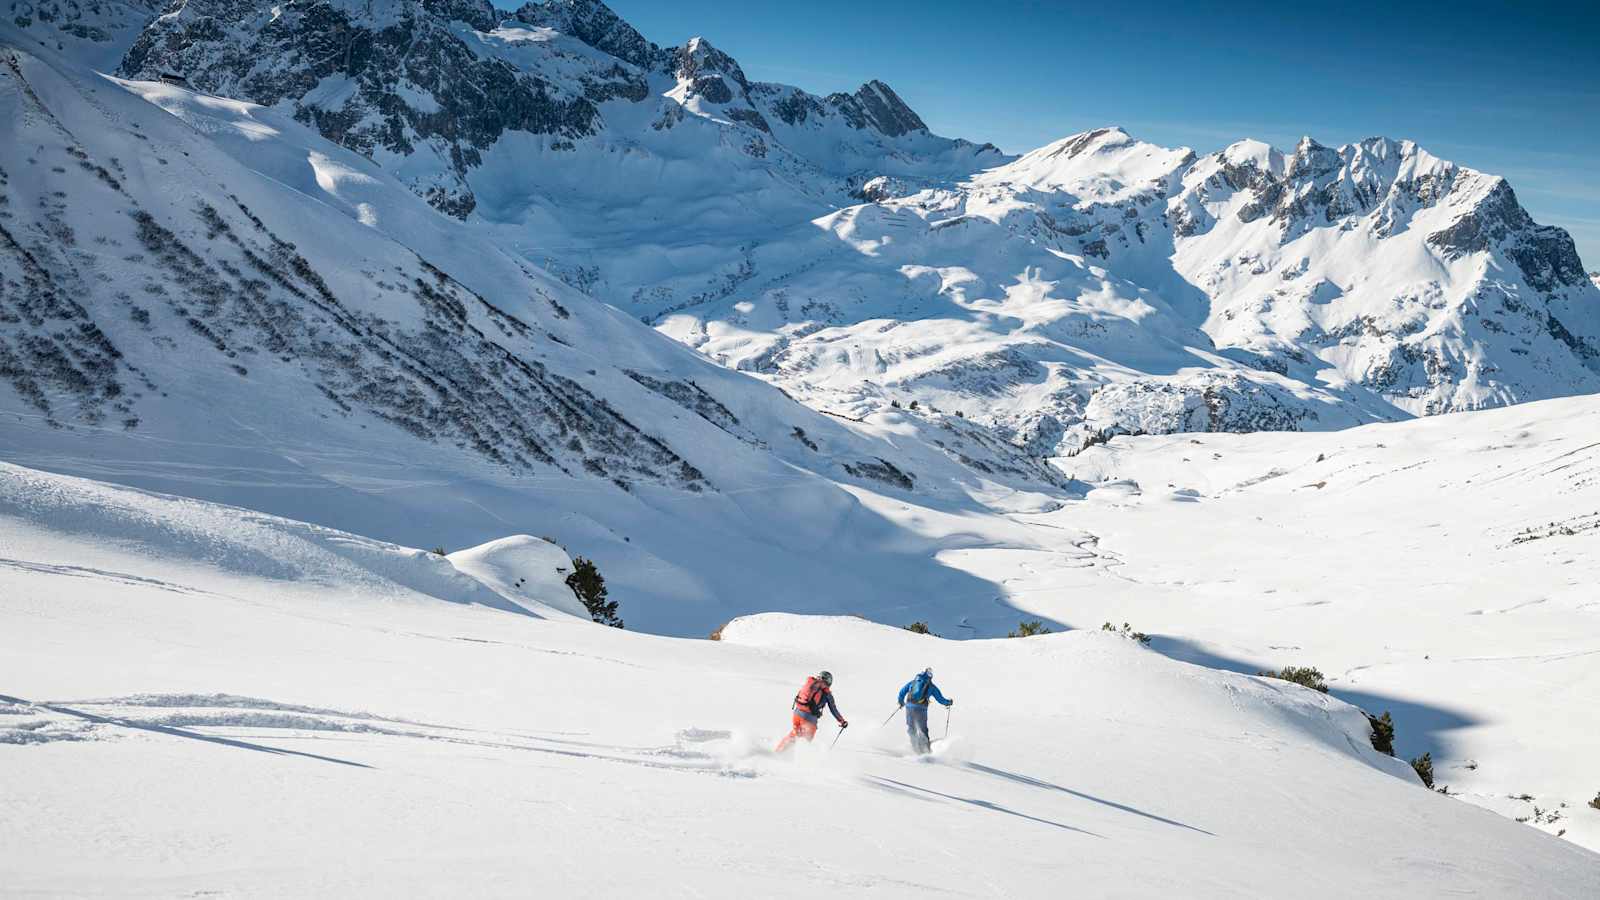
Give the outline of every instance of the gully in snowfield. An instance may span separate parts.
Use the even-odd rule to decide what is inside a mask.
[[[929,668],[916,676],[899,690],[897,703],[905,709],[907,729],[914,753],[926,754],[932,751],[928,728],[928,706],[930,698],[949,708],[954,702],[945,698],[933,681],[933,670]]]
[[[797,737],[810,741],[815,737],[822,707],[826,706],[838,723],[841,729],[848,727],[848,723],[837,710],[831,690],[833,676],[826,670],[808,678],[797,695],[793,704],[792,731],[781,740],[774,751],[780,753],[786,751]]]

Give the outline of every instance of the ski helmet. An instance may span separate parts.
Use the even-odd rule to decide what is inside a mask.
[[[933,677],[933,669],[930,667],[924,670],[923,675],[930,679]]]
[[[830,671],[824,670],[818,673],[818,677],[827,685],[831,686],[833,682],[833,677]]]

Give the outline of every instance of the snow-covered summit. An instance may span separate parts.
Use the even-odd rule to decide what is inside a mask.
[[[1291,153],[1249,140],[1205,156],[1152,146],[1111,127],[1075,135],[965,179],[930,184],[885,177],[863,184],[861,206],[822,214],[809,227],[780,231],[741,254],[736,285],[684,305],[661,278],[635,300],[663,329],[726,364],[766,374],[793,393],[835,404],[918,403],[961,410],[1038,453],[1068,452],[1106,432],[1328,428],[1600,390],[1600,301],[1564,231],[1535,224],[1504,180],[1444,161],[1409,141],[1375,138],[1336,148],[1304,138]],[[662,270],[621,257],[606,265],[613,283]]]
[[[1168,180],[1194,159],[1194,152],[1186,148],[1167,149],[1137,140],[1119,128],[1111,127],[1069,136],[1026,154],[1013,162],[977,174],[970,183],[979,186],[1017,186],[1072,196],[1082,203],[1117,203],[1142,193],[1166,194]]]

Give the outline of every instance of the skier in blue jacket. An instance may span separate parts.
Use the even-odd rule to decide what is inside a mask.
[[[916,676],[900,689],[897,701],[899,705],[905,709],[907,728],[913,751],[919,755],[931,752],[931,742],[928,729],[928,706],[930,698],[947,707],[953,706],[953,701],[945,698],[933,681],[933,670],[929,667]]]

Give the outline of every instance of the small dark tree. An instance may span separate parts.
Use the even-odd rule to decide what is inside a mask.
[[[1431,758],[1431,752],[1426,752],[1420,757],[1412,759],[1410,763],[1425,785],[1430,789],[1434,787],[1434,779],[1433,766]]]
[[[1050,630],[1039,620],[1020,622],[1018,628],[1008,633],[1007,637],[1014,638],[1049,634]]]
[[[926,622],[921,621],[917,621],[903,627],[904,629],[913,633],[936,636],[930,629]]]
[[[445,548],[441,546],[437,546],[430,551],[436,555],[443,556],[447,555]]]
[[[1125,622],[1119,629],[1110,622],[1105,622],[1102,627],[1102,631],[1111,632],[1136,641],[1142,645],[1149,646],[1151,639],[1148,634],[1133,630],[1130,624]]]
[[[1377,718],[1369,714],[1367,716],[1372,729],[1370,740],[1374,749],[1390,756],[1394,756],[1394,725],[1390,713],[1387,711]]]
[[[1588,803],[1590,807],[1600,810],[1600,793],[1597,793],[1596,797]]]
[[[1276,672],[1260,671],[1257,675],[1266,677],[1289,681],[1327,694],[1328,689],[1322,672],[1314,667],[1302,667],[1288,666]]]
[[[592,561],[578,556],[574,561],[574,569],[564,581],[583,604],[595,622],[623,629],[624,623],[618,616],[618,601],[607,601],[607,590],[604,579]]]

